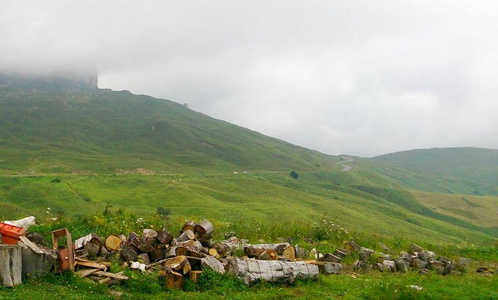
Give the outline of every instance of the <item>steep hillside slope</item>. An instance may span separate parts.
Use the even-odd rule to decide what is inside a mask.
[[[285,170],[338,169],[336,158],[297,146],[203,115],[171,101],[135,95],[125,91],[119,92],[104,90],[84,92],[37,92],[4,88],[0,90],[0,166],[0,174],[81,173],[157,172],[162,173],[206,172],[256,170]]]

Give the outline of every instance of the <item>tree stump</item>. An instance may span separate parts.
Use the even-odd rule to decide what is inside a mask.
[[[22,283],[22,265],[21,246],[17,245],[12,245],[0,244],[0,283],[2,286],[11,287],[19,285]]]

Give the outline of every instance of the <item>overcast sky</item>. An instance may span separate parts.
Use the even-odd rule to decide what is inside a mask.
[[[35,72],[94,67],[99,71],[99,87],[154,96],[188,104],[191,109],[296,144],[330,154],[349,154],[369,157],[392,152],[418,148],[473,146],[498,149],[498,1],[377,0],[315,1],[185,1],[35,1],[1,0],[0,5],[0,69]]]

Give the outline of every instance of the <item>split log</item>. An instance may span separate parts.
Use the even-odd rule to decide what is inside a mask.
[[[200,251],[195,245],[195,241],[189,241],[185,242],[180,242],[176,248],[176,255],[187,255],[189,256],[202,257],[206,255]]]
[[[96,256],[100,251],[103,245],[103,244],[99,236],[94,233],[91,233],[87,235],[77,239],[74,243],[75,245],[75,250],[83,248],[85,248],[91,256]],[[86,247],[85,246],[88,244],[92,244]]]
[[[145,253],[150,253],[154,251],[155,251],[155,249],[154,244],[150,241],[142,241],[138,248],[139,250]]]
[[[185,231],[189,230],[193,233],[195,232],[196,224],[194,221],[187,221],[183,227],[182,228],[181,232],[185,232]]]
[[[199,238],[199,240],[205,240],[209,239],[214,231],[214,227],[212,223],[209,221],[205,219],[195,226],[195,233],[198,234]]]
[[[197,240],[194,241],[194,245],[198,250],[199,252],[203,252],[204,247],[203,246],[201,242]]]
[[[307,264],[303,261],[288,262],[284,261],[266,261],[251,259],[242,259],[233,257],[228,259],[227,272],[238,277],[247,285],[249,285],[259,280],[271,282],[283,282],[292,283],[297,278],[302,278],[317,279],[319,273],[318,266],[311,264]]]
[[[189,273],[189,279],[194,282],[198,282],[197,281],[199,277],[202,273],[202,271],[198,270],[194,270]]]
[[[227,251],[227,247],[223,244],[219,242],[216,242],[213,246],[213,247],[220,256],[220,257],[224,257],[226,255]]]
[[[265,249],[258,257],[259,260],[277,260],[278,258],[278,256],[275,250],[269,249]]]
[[[221,274],[225,273],[225,269],[223,264],[221,262],[214,258],[209,256],[206,257],[201,259],[201,263],[202,269],[208,267]]]
[[[208,254],[213,257],[215,258],[219,258],[220,256],[218,252],[217,252],[215,248],[212,248],[208,250]]]
[[[100,244],[100,246],[92,242],[89,242],[84,245],[84,249],[88,255],[89,257],[93,258],[97,257],[98,254],[101,250],[102,246]]]
[[[154,231],[156,230],[150,229],[143,229],[142,237],[145,239],[154,238],[156,238],[158,236],[158,232]]]
[[[126,261],[136,261],[137,259],[138,254],[136,249],[128,242],[123,242],[121,247],[120,254],[122,258]]]
[[[171,258],[165,261],[165,265],[170,268],[174,271],[179,272],[179,273],[184,275],[191,271],[191,266],[186,256],[182,255]]]
[[[294,246],[291,245],[284,249],[282,256],[290,260],[295,260],[296,258],[296,248],[295,250]]]
[[[0,285],[8,287],[11,287],[19,285],[22,283],[22,265],[21,246],[17,245],[0,244]]]
[[[265,249],[263,248],[257,248],[250,246],[246,247],[245,246],[244,251],[245,255],[249,257],[249,258],[253,258],[258,257],[263,253]]]
[[[109,251],[104,247],[103,246],[100,250],[99,255],[98,253],[98,258],[103,259],[105,260],[108,256],[109,255]]]
[[[154,251],[153,251],[149,253],[150,259],[153,262],[161,260],[165,258],[165,249],[164,245],[160,244],[158,245],[156,245]]]
[[[178,236],[177,239],[178,242],[182,242],[190,240],[194,240],[195,236],[194,232],[192,230],[188,229],[187,229]]]
[[[147,253],[143,253],[138,255],[137,256],[137,261],[140,263],[147,265],[151,263],[151,261],[149,255]]]
[[[168,258],[176,256],[176,254],[177,246],[173,246],[173,247],[168,248],[170,249],[165,250],[165,258]]]
[[[143,242],[141,237],[136,233],[135,232],[131,232],[128,236],[127,241],[133,246],[138,249],[142,243]]]
[[[174,271],[170,268],[166,266],[158,273],[159,277],[164,278],[164,287],[167,289],[177,289],[181,288],[184,282],[184,277],[179,273]]]
[[[123,241],[121,238],[121,237],[114,235],[109,235],[105,240],[104,244],[105,244],[106,249],[112,252],[117,252],[121,247],[121,245]]]
[[[274,244],[247,244],[246,247],[258,248],[265,249],[271,249],[276,251],[278,255],[283,255],[284,250],[291,246],[289,243],[278,243]]]
[[[212,248],[214,245],[215,244],[211,238],[203,241],[202,240],[202,245],[208,248]]]
[[[162,230],[158,232],[157,238],[162,244],[166,245],[171,243],[173,239],[174,238],[172,234],[171,234],[166,230]]]

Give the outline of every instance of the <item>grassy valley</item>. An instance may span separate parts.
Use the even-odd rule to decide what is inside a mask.
[[[75,236],[93,230],[102,235],[134,227],[139,217],[156,226],[166,225],[176,228],[187,219],[210,219],[216,226],[216,238],[221,239],[234,235],[256,242],[261,240],[271,242],[281,238],[290,238],[296,243],[328,252],[341,246],[344,240],[354,239],[363,246],[380,250],[379,241],[397,251],[405,250],[413,242],[445,255],[456,257],[463,256],[493,265],[498,261],[498,187],[494,178],[498,171],[496,150],[474,149],[442,149],[394,154],[371,159],[355,157],[327,155],[287,143],[207,116],[171,101],[107,90],[69,91],[37,90],[5,86],[0,89],[0,219],[13,219],[35,214],[44,231],[62,226],[71,227]],[[389,293],[395,299],[399,290],[414,298],[416,292],[403,288],[411,281],[425,281],[410,273],[401,279],[381,277],[360,278],[361,286],[375,285],[374,290]],[[283,292],[272,286],[262,286],[257,290],[235,289],[239,298],[254,295],[301,297],[311,290],[310,283],[299,283],[290,292]],[[328,296],[346,296],[351,298],[376,295],[359,290],[349,293],[341,289],[340,279],[321,279],[313,297],[327,297],[325,286],[332,284],[339,287]],[[125,215],[126,222],[107,219],[101,213],[110,210]],[[179,298],[198,297],[198,290],[167,295]],[[157,209],[168,209],[170,213],[168,220],[159,218]],[[487,279],[472,276],[471,280],[486,287]],[[422,292],[428,297],[439,297],[443,292],[437,292],[434,284],[432,293]],[[346,285],[353,285],[348,274],[343,276]],[[462,282],[455,279],[449,286],[457,286]],[[344,165],[349,165],[353,168],[344,172]],[[386,280],[395,284],[390,287],[386,285]],[[68,292],[61,287],[60,295]]]

